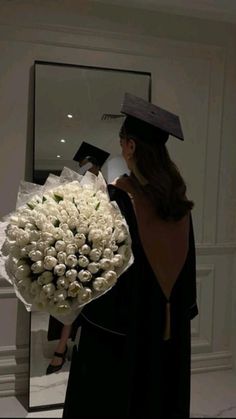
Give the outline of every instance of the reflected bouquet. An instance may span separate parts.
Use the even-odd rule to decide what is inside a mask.
[[[83,176],[65,167],[60,177],[50,174],[45,184],[41,186],[26,182],[22,182],[18,193],[17,208],[15,212],[7,216],[1,224],[0,245],[1,243],[0,274],[7,279],[14,287],[17,296],[25,305],[26,309],[30,311],[34,309],[48,312],[65,324],[72,323],[83,306],[106,292],[114,286],[118,278],[133,262],[133,257],[131,249],[131,241],[127,224],[116,203],[109,200],[105,181],[100,172],[98,177],[88,172]]]

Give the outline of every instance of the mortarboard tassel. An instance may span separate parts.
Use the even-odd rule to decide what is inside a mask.
[[[171,336],[171,321],[170,306],[170,302],[167,302],[166,304],[166,308],[165,325],[165,329],[164,333],[163,340],[169,340]]]

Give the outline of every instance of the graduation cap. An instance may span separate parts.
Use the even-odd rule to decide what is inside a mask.
[[[86,160],[89,162],[98,166],[101,168],[107,159],[110,155],[111,154],[101,149],[86,142],[82,142],[81,146],[80,147],[73,158],[73,160],[74,160],[80,163],[84,160]]]
[[[127,118],[125,120],[121,129],[121,133],[126,131],[129,135],[133,135],[148,142],[148,138],[159,139],[166,142],[170,134],[180,140],[184,140],[184,138],[179,117],[176,115],[149,102],[139,97],[133,95],[129,93],[125,93],[124,100],[122,106],[121,113],[125,114]]]

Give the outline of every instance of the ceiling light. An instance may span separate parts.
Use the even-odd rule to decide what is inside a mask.
[[[69,119],[73,118],[73,115],[71,114],[67,114],[67,116]]]
[[[59,155],[57,155],[57,158],[61,158],[61,156]]]
[[[61,139],[60,141],[61,143],[65,143],[67,141],[65,139]]]

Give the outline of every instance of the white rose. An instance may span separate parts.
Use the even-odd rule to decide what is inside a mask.
[[[24,247],[20,249],[20,253],[21,257],[27,257],[28,255],[28,251],[26,247]]]
[[[62,289],[67,289],[69,287],[70,283],[69,279],[67,277],[63,276],[61,276],[57,281],[57,287],[60,291]]]
[[[66,243],[62,240],[58,240],[57,242],[56,240],[55,247],[56,251],[58,252],[65,251],[66,247]]]
[[[21,255],[21,251],[20,247],[15,244],[15,241],[9,241],[7,238],[4,242],[4,243],[1,250],[3,255],[6,256],[10,254],[14,257],[18,259],[23,255]]]
[[[112,258],[112,262],[114,266],[119,268],[123,266],[124,260],[123,256],[119,254],[117,254]]]
[[[96,291],[104,291],[108,289],[109,287],[109,286],[105,278],[101,277],[97,277],[94,281],[92,285],[93,287]]]
[[[54,215],[50,215],[48,216],[48,220],[51,224],[55,225],[56,224],[58,220],[56,216]]]
[[[27,221],[27,219],[25,217],[21,216],[19,216],[18,223],[19,227],[24,228],[25,228]]]
[[[37,243],[37,249],[43,252],[46,248],[48,248],[49,245],[48,242],[41,240],[40,239]]]
[[[79,292],[77,297],[79,304],[83,304],[88,302],[90,301],[92,297],[92,293],[91,289],[87,288],[82,288],[84,289]]]
[[[74,244],[69,244],[66,246],[66,250],[65,250],[67,254],[67,255],[74,254],[75,254],[77,250],[78,250],[76,245]]]
[[[121,229],[124,224],[123,225],[122,219],[121,219],[117,217],[114,221],[115,225],[118,229]]]
[[[73,269],[70,269],[69,271],[68,269],[65,275],[67,279],[68,278],[69,281],[72,282],[75,280],[76,280],[77,276],[77,270]]]
[[[57,264],[54,268],[54,274],[58,276],[63,276],[65,274],[66,268],[65,264]]]
[[[24,279],[24,278],[29,276],[31,272],[30,268],[27,264],[23,264],[19,266],[18,266],[15,272],[15,275],[18,280]]]
[[[80,247],[86,243],[86,238],[84,234],[82,233],[76,233],[74,237],[75,242],[78,247]]]
[[[63,231],[60,227],[56,227],[54,231],[54,238],[57,240],[61,240],[63,237]]]
[[[20,291],[23,292],[28,292],[30,290],[31,282],[30,278],[26,277],[26,278],[21,279],[17,282],[17,286]]]
[[[41,311],[42,310],[44,311],[48,305],[48,300],[49,302],[48,298],[43,291],[44,290],[42,290],[39,295],[36,296],[34,300],[34,302],[36,305],[37,309]]]
[[[43,259],[43,253],[41,251],[37,250],[33,250],[29,252],[29,256],[31,260],[36,261],[38,261]]]
[[[11,244],[10,247],[10,249],[9,249],[12,256],[18,259],[22,256],[21,254],[21,250],[17,245],[13,244]]]
[[[44,253],[45,256],[54,256],[54,258],[57,254],[57,253],[56,249],[52,246],[45,248]]]
[[[107,259],[112,259],[114,255],[113,251],[109,248],[105,248],[103,252],[103,257]]]
[[[89,263],[89,261],[87,257],[83,255],[80,255],[78,259],[78,265],[82,267],[87,267]]]
[[[68,225],[70,229],[73,229],[77,226],[78,220],[75,216],[71,216],[68,220]]]
[[[119,243],[124,242],[127,237],[128,236],[126,231],[123,229],[119,229],[121,230],[118,230],[116,237],[116,241]]]
[[[41,261],[38,261],[32,264],[31,267],[32,272],[36,274],[39,273],[43,272],[45,268],[44,267],[43,261],[39,260]]]
[[[109,246],[113,252],[116,252],[118,249],[118,247],[115,241],[116,240],[112,240],[109,244]]]
[[[54,284],[53,283],[49,283],[44,285],[43,286],[42,288],[44,293],[48,298],[52,298],[53,297],[56,290],[56,288]]]
[[[66,258],[65,264],[70,267],[72,268],[76,266],[78,262],[77,257],[74,255],[68,255]]]
[[[104,270],[108,270],[112,268],[113,266],[112,260],[103,258],[101,259],[100,259],[99,263],[101,268]]]
[[[87,267],[88,270],[93,274],[95,274],[99,271],[100,267],[99,263],[93,262],[91,262]]]
[[[37,228],[31,223],[29,222],[26,222],[25,226],[25,230],[31,230],[29,231],[34,230]]]
[[[25,246],[28,252],[28,253],[33,250],[39,250],[37,246],[37,242],[33,241],[32,243],[28,244]]]
[[[40,285],[43,285],[51,283],[53,279],[53,275],[52,272],[48,271],[43,272],[42,274],[38,276],[37,281]]]
[[[57,258],[59,263],[63,263],[65,264],[67,256],[68,255],[64,252],[60,251],[59,253],[58,251]]]
[[[95,242],[100,241],[103,239],[103,234],[102,230],[98,229],[91,229],[89,232],[88,237],[89,241]]]
[[[63,238],[63,240],[67,243],[65,244],[72,243],[74,242],[74,236],[72,231],[68,230],[68,231],[64,233]]]
[[[81,292],[83,289],[83,287],[78,281],[74,281],[70,283],[68,290],[68,296],[72,297],[76,297],[80,291]]]
[[[44,232],[46,232],[50,234],[51,236],[53,236],[49,238],[48,236],[48,239],[45,239],[51,243],[49,244],[53,244],[56,240],[54,236],[55,228],[52,224],[48,224],[48,222],[44,227]],[[52,238],[53,237],[53,240],[52,242]]]
[[[95,248],[93,249],[92,249],[89,255],[89,257],[92,261],[97,262],[100,258],[102,254],[102,251],[100,249],[96,248]]]
[[[40,238],[40,232],[36,230],[31,230],[33,231],[29,231],[29,239],[31,242],[34,241],[38,241]]]
[[[51,256],[46,256],[44,259],[44,265],[45,269],[51,270],[55,267],[57,263],[57,259],[55,257]]]
[[[85,223],[79,223],[79,225],[77,221],[76,229],[78,234],[87,234],[89,229],[88,226],[88,224],[84,222]]]
[[[34,297],[40,294],[42,288],[38,282],[37,281],[33,281],[30,286],[30,290],[29,291],[31,296]]]
[[[68,231],[69,229],[69,225],[67,223],[63,222],[60,224],[60,227],[63,232],[64,233]]]
[[[79,249],[79,252],[83,255],[88,255],[90,253],[91,249],[89,245],[85,244]]]
[[[55,241],[55,240],[52,234],[48,232],[46,232],[45,231],[41,233],[42,240],[43,240],[50,244],[50,245],[54,243]]]
[[[80,213],[78,219],[78,226],[80,222],[81,223],[85,223],[87,224],[88,222],[87,217],[81,212]],[[87,204],[85,200],[82,206],[82,209],[80,210],[82,211],[85,205],[86,206]]]
[[[130,246],[123,244],[125,245],[120,246],[118,249],[118,254],[120,254],[123,258],[124,260],[128,260],[130,258],[131,254],[131,250]]]
[[[90,272],[87,270],[82,270],[78,272],[78,275],[77,275],[81,282],[88,282],[92,279],[92,275],[91,272]]]
[[[7,227],[6,233],[7,237],[11,240],[15,240],[19,231],[19,228],[15,225],[10,225],[10,223]]]
[[[10,217],[10,223],[18,226],[19,221],[19,217],[16,215],[14,215]]]
[[[59,221],[60,219],[61,223],[66,223],[68,219],[68,215],[66,215],[60,214],[59,217]]]
[[[110,271],[105,272],[101,275],[106,279],[108,285],[110,286],[108,287],[114,286],[117,281],[117,275],[115,271],[110,270]]]
[[[20,246],[21,247],[22,247],[28,244],[30,240],[29,239],[29,233],[25,231],[21,230],[23,231],[18,232],[16,238],[16,244]]]

